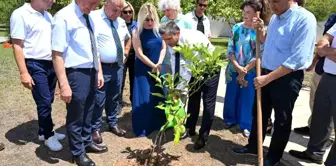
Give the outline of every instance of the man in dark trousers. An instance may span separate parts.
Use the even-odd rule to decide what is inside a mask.
[[[254,79],[256,89],[261,88],[262,116],[262,124],[263,140],[265,137],[267,125],[273,109],[275,113],[274,131],[268,153],[264,159],[264,166],[273,166],[279,163],[289,139],[291,131],[292,119],[292,112],[301,87],[304,76],[304,71],[311,65],[313,57],[316,34],[316,20],[313,14],[307,10],[295,4],[293,0],[270,0],[269,3],[274,14],[271,19],[268,28],[262,60],[262,75]],[[257,135],[257,108],[255,99],[253,111],[253,118],[251,134],[247,145],[241,148],[234,148],[233,151],[239,154],[249,154],[256,155],[258,146]],[[254,18],[255,29],[263,30],[260,37],[262,40],[265,36],[265,33],[262,19]]]
[[[97,39],[95,34],[96,26],[89,15],[92,10],[95,10],[100,1],[98,0],[75,0],[59,11],[55,16],[52,26],[52,38],[53,62],[55,70],[59,83],[61,94],[61,99],[66,102],[67,115],[66,118],[66,125],[69,141],[70,150],[73,156],[73,162],[81,166],[95,166],[95,164],[87,155],[87,153],[103,153],[107,151],[107,146],[98,145],[92,141],[91,132],[92,132],[91,123],[95,101],[96,88],[100,88],[104,85],[104,81],[97,46]]]

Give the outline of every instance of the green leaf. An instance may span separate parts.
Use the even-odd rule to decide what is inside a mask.
[[[165,96],[159,93],[151,93],[152,95],[157,97],[164,98],[165,98]]]

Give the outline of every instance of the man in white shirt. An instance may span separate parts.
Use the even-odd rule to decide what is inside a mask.
[[[127,133],[117,125],[117,117],[121,109],[121,89],[124,64],[131,46],[131,41],[129,32],[125,22],[122,18],[119,17],[124,5],[124,0],[105,0],[103,8],[92,13],[96,25],[98,25],[97,29],[98,41],[98,48],[100,55],[104,80],[104,86],[100,89],[97,90],[95,107],[92,122],[92,135],[93,141],[99,144],[103,142],[102,138],[99,132],[102,121],[102,112],[105,107],[105,109],[107,122],[109,126],[110,131],[118,136],[123,136]]]
[[[194,146],[194,150],[198,150],[204,147],[210,132],[211,126],[213,121],[215,108],[219,76],[220,69],[218,69],[218,74],[206,82],[200,87],[198,91],[193,94],[189,99],[188,106],[188,113],[190,116],[187,120],[186,124],[187,132],[180,138],[185,138],[189,136],[193,136],[196,135],[195,129],[199,114],[200,108],[200,104],[201,96],[203,96],[204,110],[201,127],[199,132],[199,136]],[[169,47],[173,47],[177,45],[182,45],[187,43],[191,45],[196,44],[202,44],[208,47],[209,51],[214,51],[215,47],[211,44],[207,37],[199,31],[195,30],[180,29],[175,22],[171,21],[160,26],[159,32],[162,36],[162,39],[166,42]],[[172,64],[173,73],[180,73],[180,75],[189,82],[189,79],[191,83],[195,79],[191,77],[191,71],[184,65],[191,62],[186,61],[180,53],[176,52],[171,58],[173,63]],[[179,87],[180,85],[176,88],[183,88],[186,86]],[[208,76],[204,75],[205,79]]]
[[[53,131],[53,124],[51,116],[52,106],[54,99],[54,93],[57,79],[53,67],[51,53],[51,28],[52,16],[45,9],[50,9],[53,4],[54,0],[32,0],[31,3],[26,3],[12,13],[10,20],[10,34],[12,39],[14,54],[19,70],[21,83],[27,88],[32,90],[33,97],[37,106],[38,118],[39,125],[38,138],[40,141],[44,141],[45,145],[52,151],[59,151],[63,148],[59,141],[65,138],[65,135],[57,133]]]
[[[190,12],[185,15],[185,18],[189,19],[193,29],[200,31],[210,40],[211,38],[210,22],[208,18],[204,13],[208,5],[208,1],[206,0],[196,0],[196,7],[195,11]]]
[[[89,13],[96,8],[100,1],[98,0],[75,0],[71,3],[62,9],[55,15],[52,26],[52,50],[53,62],[56,74],[58,78],[61,92],[61,99],[66,102],[67,114],[66,121],[66,125],[69,141],[70,150],[73,156],[73,162],[81,166],[94,166],[95,164],[85,153],[103,153],[108,150],[106,146],[98,145],[92,141],[91,132],[91,124],[95,101],[96,89],[102,87],[104,83],[97,47],[95,31],[97,27],[93,22]]]
[[[314,163],[323,164],[323,157],[326,151],[326,144],[331,134],[333,128],[336,128],[335,124],[330,122],[336,122],[336,58],[336,25],[334,25],[323,37],[318,43],[317,50],[318,55],[322,57],[326,57],[323,69],[324,69],[324,73],[316,90],[310,130],[310,139],[307,146],[306,150],[302,152],[294,150],[289,151],[290,154],[297,158],[309,160]],[[336,166],[336,143],[334,142],[332,147],[326,160],[324,164],[327,166]]]

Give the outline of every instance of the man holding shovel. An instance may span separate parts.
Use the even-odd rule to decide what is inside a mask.
[[[316,33],[316,20],[313,14],[305,9],[294,4],[294,0],[270,0],[269,3],[274,14],[269,24],[267,34],[262,60],[262,76],[256,77],[254,81],[256,89],[262,88],[261,92],[262,112],[262,135],[264,140],[269,117],[270,117],[273,108],[275,113],[275,118],[274,131],[268,153],[264,160],[264,166],[273,166],[279,163],[290,136],[292,120],[292,111],[302,85],[304,74],[303,70],[307,69],[312,63]],[[248,145],[241,148],[234,148],[233,151],[239,154],[248,154],[257,155],[257,117],[256,115],[257,109],[255,100],[253,115],[252,129]],[[255,28],[263,29],[263,20],[254,18]],[[265,31],[260,38],[265,37]]]

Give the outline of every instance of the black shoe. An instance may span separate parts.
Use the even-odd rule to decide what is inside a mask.
[[[186,129],[186,131],[180,138],[180,139],[184,139],[188,137],[192,137],[196,135],[196,134],[195,130]]]
[[[4,150],[5,148],[4,144],[2,143],[0,143],[0,151]]]
[[[326,144],[327,149],[328,148],[332,146],[334,142],[334,141],[329,139]]]
[[[280,161],[274,161],[266,158],[263,163],[264,166],[275,166],[280,163],[278,162]]]
[[[73,163],[77,164],[79,166],[95,166],[95,164],[85,153],[79,156],[74,156],[73,159]]]
[[[207,141],[204,137],[199,137],[195,143],[194,147],[192,147],[196,150],[199,150],[203,148],[204,148],[205,145]]]
[[[234,153],[235,152],[237,154],[242,155],[246,155],[257,156],[257,150],[251,150],[246,147],[248,146],[243,146],[245,147],[238,148],[234,148],[232,149]]]
[[[289,153],[291,155],[297,158],[310,161],[317,164],[322,164],[323,162],[323,158],[319,156],[313,155],[308,154],[306,151],[302,151],[304,152],[294,150],[290,150]]]
[[[91,145],[87,146],[85,149],[87,153],[104,153],[108,151],[108,148],[105,146],[95,144],[97,143],[92,142]]]
[[[123,136],[127,135],[126,134],[126,131],[122,129],[117,125],[113,127],[110,127],[109,130],[114,134],[120,137]]]
[[[310,128],[308,126],[304,126],[306,127],[294,128],[294,132],[301,135],[309,136],[310,134]]]

